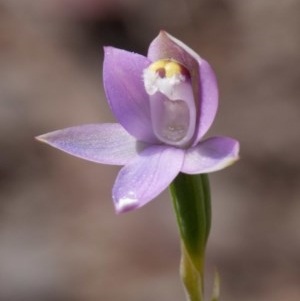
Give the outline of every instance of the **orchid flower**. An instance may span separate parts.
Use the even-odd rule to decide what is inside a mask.
[[[147,57],[134,53],[111,47],[105,47],[105,54],[103,71],[104,87],[109,105],[118,123],[90,124],[67,128],[42,135],[36,138],[67,153],[84,159],[99,163],[124,166],[120,171],[116,179],[112,193],[116,212],[120,213],[142,207],[166,189],[180,172],[187,174],[199,174],[213,172],[224,168],[238,159],[239,145],[238,141],[228,137],[213,137],[202,140],[214,120],[218,104],[218,90],[215,76],[213,70],[207,62],[186,45],[163,30],[150,44]]]

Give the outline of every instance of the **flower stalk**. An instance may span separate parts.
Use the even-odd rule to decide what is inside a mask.
[[[189,301],[204,301],[204,271],[205,253],[206,245],[210,230],[211,224],[211,201],[208,177],[206,174],[190,175],[180,173],[175,179],[170,186],[171,195],[181,238],[181,247],[182,253],[181,258],[180,273]]]
[[[203,301],[204,288],[204,284],[203,273],[199,273],[195,268],[194,264],[193,264],[185,247],[184,243],[183,242],[181,248],[182,252],[180,266],[180,275],[185,288],[186,293],[188,300],[189,301]]]

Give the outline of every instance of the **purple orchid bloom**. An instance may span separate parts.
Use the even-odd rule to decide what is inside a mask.
[[[124,165],[118,175],[113,188],[113,198],[116,212],[121,213],[141,207],[159,195],[174,179],[180,172],[188,174],[196,174],[213,172],[224,168],[238,159],[239,145],[238,141],[227,137],[213,137],[200,141],[210,127],[215,117],[218,104],[218,89],[214,73],[209,64],[186,45],[162,30],[150,45],[147,57],[134,53],[111,47],[105,47],[105,52],[103,76],[106,95],[111,109],[119,123],[97,124],[89,124],[60,130],[41,135],[37,139],[61,150],[78,157],[98,163],[117,165]]]

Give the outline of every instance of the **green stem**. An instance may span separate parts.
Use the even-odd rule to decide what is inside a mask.
[[[182,243],[181,274],[182,280],[184,284],[190,301],[203,301],[204,289],[204,267],[205,249],[211,225],[211,207],[210,192],[208,178],[206,174],[194,175],[189,175],[180,173],[170,186],[170,189]]]
[[[203,289],[204,283],[203,278],[203,274],[201,275],[195,268],[187,252],[183,243],[182,244],[182,253],[180,267],[180,275],[183,283],[185,287],[186,293],[189,301],[203,301]]]

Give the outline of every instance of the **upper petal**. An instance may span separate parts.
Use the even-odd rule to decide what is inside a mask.
[[[88,124],[55,131],[37,137],[37,139],[70,154],[87,160],[99,163],[115,165],[124,165],[134,158],[145,146],[143,143],[138,142],[133,136],[129,135],[125,129],[120,124]]]
[[[113,196],[116,212],[119,213],[139,208],[141,207],[160,194],[172,181],[176,177],[180,170],[184,159],[184,151],[180,149],[164,146],[150,146],[142,152],[132,161],[120,170],[113,189]]]
[[[149,47],[148,51],[148,55],[147,55],[150,60],[154,62],[158,60],[165,59],[172,59],[180,63],[186,67],[191,72],[192,69],[196,69],[193,71],[197,72],[197,68],[198,62],[200,58],[199,55],[186,45],[171,35],[164,31],[160,31],[159,35],[152,41]]]
[[[186,153],[181,171],[188,174],[195,174],[206,173],[216,171],[224,168],[234,163],[239,157],[239,142],[234,139],[227,137],[213,137],[205,140],[198,144],[198,145],[187,150]]]
[[[218,89],[215,75],[210,65],[188,46],[169,34],[163,31],[161,31],[159,35],[153,41],[150,45],[148,52],[148,56],[150,60],[154,61],[167,58],[175,60],[184,65],[189,71],[191,75],[194,95],[198,112],[197,127],[194,140],[194,145],[196,145],[210,127],[215,117],[218,106]]]
[[[148,58],[137,54],[111,47],[105,47],[105,55],[103,69],[103,75],[104,87],[107,98],[112,111],[119,122],[128,132],[140,140],[148,142],[153,142],[157,141],[152,130],[150,113],[149,98],[145,90],[142,78],[143,71],[151,63]]]

